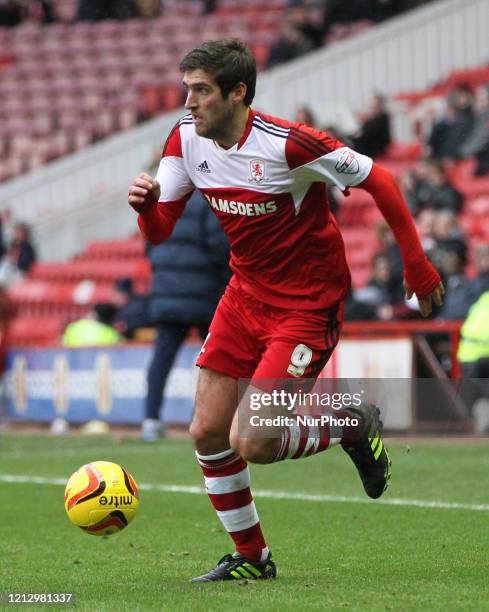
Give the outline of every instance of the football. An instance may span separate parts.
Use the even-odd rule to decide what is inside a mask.
[[[104,461],[95,461],[82,466],[70,477],[66,486],[64,497],[65,508],[69,518],[74,524],[87,533],[94,535],[110,535],[118,532],[125,528],[133,519],[139,509],[139,494],[137,485],[132,475],[123,467],[115,463]]]

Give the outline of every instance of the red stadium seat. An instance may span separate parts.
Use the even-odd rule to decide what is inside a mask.
[[[479,195],[472,198],[467,199],[464,206],[464,210],[465,214],[474,217],[489,218],[489,188],[483,195]]]
[[[144,85],[140,88],[141,94],[141,109],[143,116],[148,117],[152,116],[158,112],[161,106],[160,101],[160,91],[158,87],[151,85]]]
[[[394,161],[414,161],[419,160],[422,154],[423,144],[417,140],[413,142],[393,142],[389,145],[388,149],[383,158]],[[378,161],[381,163],[380,157]]]
[[[374,230],[370,228],[366,228],[365,226],[356,226],[352,227],[340,228],[345,245],[346,252],[360,251],[370,254],[374,252],[378,249],[378,241]]]
[[[467,198],[484,197],[489,196],[489,175],[484,177],[474,177],[469,181],[463,184],[459,185],[460,190],[462,191]]]
[[[394,177],[398,178],[413,166],[413,162],[409,160],[402,159],[396,159],[385,157],[378,157],[375,161],[381,166],[390,172]]]
[[[130,259],[128,258],[138,259],[144,256],[144,242],[141,238],[137,237],[123,240],[113,240],[97,241],[91,242],[85,250],[81,257],[85,259]]]
[[[12,65],[3,70],[0,85],[0,133],[7,134],[19,131],[9,122],[17,117],[44,116],[29,127],[18,127],[22,131],[34,133],[42,150],[49,150],[39,158],[34,155],[26,165],[11,159],[2,164],[1,179],[24,171],[38,161],[51,160],[70,151],[82,149],[94,136],[103,138],[114,131],[130,128],[139,117],[148,117],[182,105],[182,92],[179,73],[175,79],[171,71],[176,65],[176,54],[180,55],[205,38],[218,38],[226,34],[242,38],[254,46],[259,66],[265,63],[270,45],[281,22],[281,14],[287,7],[285,0],[274,0],[270,2],[247,1],[233,2],[224,0],[211,15],[202,16],[200,3],[166,0],[163,15],[155,19],[132,19],[124,21],[76,22],[77,0],[53,0],[59,21],[42,27],[38,23],[27,22],[16,28],[0,29],[0,63],[13,61]],[[82,117],[75,126],[74,119],[76,113],[89,117],[95,107],[108,109],[115,116],[110,122],[106,116],[96,118],[88,127],[89,139],[78,138],[74,144],[67,137],[87,124]],[[139,91],[138,102],[106,103],[119,100],[127,90]],[[60,124],[68,133],[50,136],[49,129],[55,130],[53,119],[55,114],[62,117]],[[18,101],[8,111],[4,111],[5,101],[10,99]],[[58,112],[63,105],[73,110],[73,115]],[[2,151],[10,152],[10,147],[2,145]],[[155,82],[156,74],[161,82]],[[71,103],[63,102],[71,97]]]
[[[12,347],[19,347],[37,345],[48,345],[57,343],[65,327],[65,321],[62,317],[51,315],[53,316],[38,316],[34,317],[26,316],[19,316],[14,318],[10,323],[7,332],[7,346]]]
[[[371,210],[376,208],[374,200],[366,191],[359,189],[351,189],[348,196],[341,194],[339,197],[339,209],[337,215],[339,223],[342,228],[346,226],[365,226],[369,221],[371,214]]]
[[[182,87],[181,80],[177,81],[169,82],[164,85],[160,87],[161,110],[171,110],[178,107],[182,105],[183,101],[184,92]]]
[[[358,266],[351,268],[352,286],[356,288],[364,287],[368,282],[370,278],[371,274],[371,267],[369,263],[362,266]]]
[[[114,282],[123,277],[130,277],[135,278],[141,274],[143,269],[139,259],[123,260],[109,260],[102,262],[100,260],[82,259],[64,263],[38,263],[33,266],[30,276],[32,279],[52,281],[78,281],[86,279],[97,281]]]
[[[366,266],[370,267],[371,263],[371,255],[368,251],[361,249],[354,250],[346,249],[346,255],[349,266],[353,269],[362,268]]]

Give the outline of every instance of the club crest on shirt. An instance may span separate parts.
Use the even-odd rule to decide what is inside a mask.
[[[248,182],[259,183],[269,180],[265,176],[265,164],[264,160],[260,159],[252,159],[250,162],[250,175],[248,179]]]
[[[335,166],[338,173],[355,174],[359,172],[359,163],[356,157],[354,152],[350,150],[347,150],[342,152],[338,161]]]

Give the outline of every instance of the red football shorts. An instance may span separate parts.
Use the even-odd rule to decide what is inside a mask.
[[[310,311],[284,309],[266,304],[256,299],[237,286],[228,286],[218,306],[197,362],[198,366],[205,367],[235,378],[256,379],[298,378],[316,379],[330,357],[338,341],[343,318],[344,306],[342,302],[327,309]]]

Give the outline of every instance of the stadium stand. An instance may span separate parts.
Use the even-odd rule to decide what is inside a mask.
[[[25,20],[15,27],[0,27],[0,182],[37,169],[49,161],[83,149],[95,142],[117,132],[127,130],[144,120],[180,106],[183,94],[177,64],[183,53],[199,42],[224,36],[238,37],[248,43],[256,56],[259,70],[266,66],[270,51],[287,16],[298,10],[302,3],[272,0],[264,4],[258,0],[219,0],[211,12],[204,13],[201,1],[164,1],[157,17],[150,18],[86,20],[78,21],[80,3],[76,0],[52,0],[49,18],[23,8]],[[312,4],[309,10],[316,11],[316,22],[301,25],[306,33],[314,27],[320,43],[328,45],[359,34],[372,26],[374,22],[348,14],[353,10],[342,9],[345,14],[329,17]],[[405,1],[403,11],[422,2]],[[373,20],[380,21],[392,15],[386,13]],[[140,7],[140,14],[151,14]]]
[[[150,266],[144,256],[144,243],[140,237],[123,240],[98,241],[90,244],[85,251],[71,261],[60,263],[39,263],[34,266],[28,278],[11,286],[8,293],[17,314],[8,329],[8,341],[10,345],[18,346],[55,344],[67,323],[85,316],[94,304],[102,302],[115,302],[116,298],[115,282],[121,278],[132,278],[137,291],[145,292],[149,285]]]
[[[163,15],[150,21],[144,19],[67,22],[59,22],[43,25],[27,21],[14,28],[0,28],[0,55],[2,59],[0,87],[0,182],[37,168],[50,160],[81,149],[115,132],[129,129],[142,120],[181,105],[183,93],[180,74],[176,68],[182,53],[198,42],[227,35],[240,37],[250,44],[257,57],[259,68],[263,67],[286,4],[283,0],[273,0],[264,6],[257,2],[220,2],[217,12],[201,17],[199,2],[182,2],[165,6]],[[73,14],[74,3],[57,2],[69,16]]]
[[[457,89],[466,87],[469,92],[475,92],[480,88],[489,89],[489,65],[474,68],[454,71],[439,82],[424,90],[412,92],[403,92],[393,96],[391,100],[393,108],[401,100],[405,105],[404,110],[415,125],[418,140],[410,142],[392,142],[385,154],[375,160],[388,169],[400,182],[405,173],[418,171],[420,166],[430,153],[426,143],[431,127],[436,119],[443,115],[447,102]],[[465,197],[463,207],[458,217],[459,224],[468,239],[468,256],[465,272],[467,278],[475,277],[474,253],[480,244],[489,244],[489,176],[477,171],[477,162],[472,156],[465,159],[454,158],[443,160],[443,165],[450,183]],[[373,226],[381,218],[370,196],[362,191],[353,191],[349,196],[339,195],[340,204],[338,218],[344,234],[348,257],[352,272],[354,286],[361,287],[367,282],[370,271],[367,262],[375,250],[376,241]],[[363,264],[360,254],[361,250],[364,254]],[[358,232],[359,239],[354,239]]]

